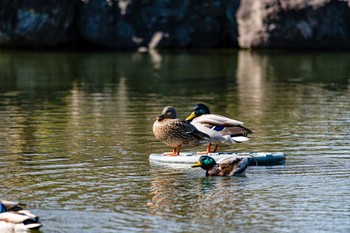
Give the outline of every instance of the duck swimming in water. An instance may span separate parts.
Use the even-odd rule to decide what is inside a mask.
[[[156,138],[162,142],[174,148],[172,153],[164,153],[164,155],[171,156],[176,156],[180,154],[180,150],[182,145],[192,146],[196,146],[202,144],[206,144],[210,141],[210,137],[206,134],[196,129],[196,127],[185,121],[181,121],[177,116],[177,113],[175,108],[171,106],[166,106],[163,110],[161,114],[157,118],[153,125],[153,132]]]
[[[242,176],[244,175],[249,163],[249,159],[247,158],[239,158],[233,157],[223,158],[216,162],[212,157],[208,156],[201,156],[196,164],[194,164],[190,167],[194,168],[196,167],[200,167],[205,170],[206,170],[206,176]]]
[[[207,151],[202,153],[208,154],[206,153],[216,152],[219,144],[224,145],[229,145],[244,142],[249,140],[248,134],[253,132],[249,129],[244,127],[243,122],[239,121],[223,116],[215,114],[211,114],[209,109],[206,105],[202,104],[198,104],[193,107],[193,112],[185,120],[189,122],[194,126],[200,131],[210,136],[211,142],[208,144]],[[216,145],[213,151],[211,149],[211,143],[216,144]]]

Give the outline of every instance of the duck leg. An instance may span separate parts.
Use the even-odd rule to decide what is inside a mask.
[[[181,145],[178,146],[173,148],[173,149],[172,153],[165,153],[162,155],[169,156],[178,156],[180,153]]]
[[[209,143],[206,151],[198,152],[196,153],[198,154],[202,154],[215,153],[217,151],[218,145],[215,145],[215,147],[213,151],[211,151],[211,147],[212,145],[213,144]]]
[[[216,144],[214,150],[212,151],[213,153],[217,152],[218,144]]]

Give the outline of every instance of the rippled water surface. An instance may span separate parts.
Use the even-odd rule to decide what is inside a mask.
[[[166,52],[134,53],[65,53],[0,51],[0,198],[25,202],[32,211],[41,217],[44,227],[38,232],[206,232],[350,232],[350,145],[350,53],[308,53],[229,51],[220,50],[183,53]],[[196,102],[204,102],[216,113],[226,115],[245,122],[246,126],[254,131],[252,140],[244,144],[219,148],[224,151],[284,152],[288,157],[285,166],[249,167],[246,177],[204,177],[204,170],[149,163],[148,157],[150,153],[170,151],[169,147],[155,140],[151,128],[156,116],[167,105],[176,106],[180,118],[185,118]],[[184,148],[184,150],[197,150],[205,148]]]

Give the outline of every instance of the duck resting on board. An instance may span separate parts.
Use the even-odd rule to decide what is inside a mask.
[[[189,123],[185,121],[181,121],[177,116],[177,113],[175,108],[171,106],[166,106],[163,110],[161,114],[157,118],[153,125],[153,132],[156,138],[166,144],[174,148],[172,153],[164,153],[164,155],[171,156],[176,156],[180,154],[180,150],[182,145],[195,146],[208,143],[210,141],[210,137],[206,134],[197,130],[194,126]]]
[[[197,167],[201,167],[202,169],[206,170],[206,176],[244,176],[246,168],[247,168],[249,163],[249,159],[247,158],[239,158],[233,157],[223,158],[216,162],[212,157],[203,155],[199,159],[199,161],[191,166],[193,168]]]
[[[185,119],[193,125],[200,131],[210,136],[211,142],[209,142],[206,152],[200,152],[207,154],[207,153],[216,152],[219,144],[224,145],[231,145],[231,144],[244,142],[250,139],[247,135],[253,132],[252,131],[244,127],[242,122],[223,116],[215,114],[210,114],[210,110],[206,105],[202,104],[198,104],[193,107],[193,112]],[[211,151],[211,143],[216,144],[216,145],[213,151]]]
[[[39,229],[42,225],[40,222],[38,217],[29,211],[22,208],[26,205],[24,204],[10,201],[0,200],[0,232],[15,232],[20,231],[22,232],[28,229]]]

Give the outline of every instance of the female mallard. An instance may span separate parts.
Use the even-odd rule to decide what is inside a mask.
[[[223,158],[216,162],[212,157],[208,156],[202,156],[198,159],[200,160],[195,164],[191,166],[192,168],[196,167],[200,167],[205,170],[206,170],[206,176],[243,176],[247,167],[249,163],[249,159],[247,158],[239,158],[231,157]]]
[[[209,143],[207,150],[205,153],[216,152],[218,144],[223,144],[228,145],[242,142],[246,141],[250,139],[247,135],[253,132],[243,126],[243,122],[242,122],[223,116],[215,114],[210,114],[210,110],[206,105],[202,104],[198,104],[193,107],[193,111],[190,116],[187,117],[186,120],[196,127],[200,131],[210,136],[211,142],[215,143],[216,145],[213,151],[211,151],[211,143]]]
[[[31,211],[25,210],[23,208],[24,204],[20,204],[20,203],[2,200],[1,199],[0,204],[0,232],[2,232],[1,230],[11,232],[15,232],[28,229],[37,229],[41,227],[42,225],[40,222],[38,217],[30,212]]]
[[[177,118],[176,108],[169,106],[164,108],[161,114],[156,119],[153,125],[153,132],[156,138],[166,144],[174,148],[172,153],[166,153],[163,155],[174,156],[179,155],[181,146],[183,145],[196,146],[200,144],[208,143],[210,139],[208,135],[197,130],[194,126],[187,122]]]

